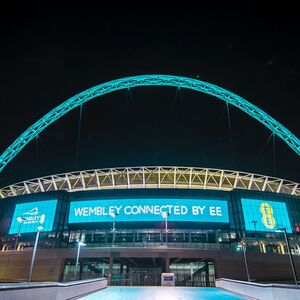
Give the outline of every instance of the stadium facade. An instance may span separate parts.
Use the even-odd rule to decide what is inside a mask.
[[[70,280],[106,276],[111,284],[146,285],[159,285],[161,272],[175,272],[177,285],[206,286],[214,285],[215,277],[255,280],[294,280],[300,265],[300,243],[298,234],[300,229],[300,206],[299,202],[300,188],[298,183],[271,177],[234,171],[183,167],[141,167],[83,171],[43,177],[18,183],[0,189],[0,281],[30,279],[33,266],[32,280]],[[243,111],[262,124],[300,156],[300,140],[285,127],[261,109],[236,94],[217,86],[197,79],[171,75],[152,74],[120,78],[90,88],[70,98],[50,111],[24,131],[0,156],[0,173],[24,147],[50,125],[70,111],[94,99],[109,93],[138,87],[165,86],[187,89],[212,96]],[[34,266],[29,262],[36,252],[31,250],[38,240],[38,248]]]
[[[109,278],[110,284],[143,285],[159,285],[161,272],[175,272],[177,285],[192,286],[213,286],[215,279],[222,277],[245,280],[280,280],[293,281],[292,262],[297,273],[300,268],[300,187],[298,183],[261,175],[225,170],[185,167],[137,167],[131,168],[101,169],[61,174],[25,181],[0,189],[0,232],[1,238],[0,251],[0,281],[27,280],[38,225],[42,227],[32,276],[32,280],[69,280],[91,278],[104,276]],[[292,261],[288,257],[288,246],[292,254]],[[284,230],[286,231],[288,240],[285,240]]]

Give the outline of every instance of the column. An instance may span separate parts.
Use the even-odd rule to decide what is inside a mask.
[[[206,287],[209,287],[210,286],[209,275],[209,267],[208,262],[209,261],[205,260],[205,275],[206,283]]]
[[[165,271],[166,273],[170,272],[170,262],[168,253],[166,253],[165,262]]]
[[[108,285],[111,285],[112,276],[113,266],[113,258],[111,253],[109,259],[109,263],[108,278]]]

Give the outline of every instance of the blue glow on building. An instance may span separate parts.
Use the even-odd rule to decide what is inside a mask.
[[[284,227],[288,233],[292,233],[292,230],[287,210],[286,203],[282,202],[278,202],[265,200],[249,199],[241,199],[246,231],[247,230],[252,231],[265,231],[274,232],[278,229]]]
[[[15,208],[13,217],[9,232],[9,234],[24,233],[36,232],[38,226],[42,226],[44,231],[52,231],[56,210],[57,204],[57,200],[49,200],[47,201],[43,201],[17,204]]]
[[[115,217],[117,221],[130,222],[157,221],[164,221],[163,215],[167,215],[168,221],[193,222],[208,222],[229,223],[228,206],[227,201],[221,200],[188,199],[148,198],[143,198],[141,199],[119,199],[78,201],[70,202],[69,223],[109,222],[112,222]]]

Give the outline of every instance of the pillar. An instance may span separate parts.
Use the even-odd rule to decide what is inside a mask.
[[[206,287],[209,287],[210,286],[209,275],[209,267],[207,259],[205,262],[205,275],[206,283]]]
[[[166,273],[170,272],[170,261],[168,253],[167,252],[165,259],[165,271]]]
[[[113,259],[112,255],[110,255],[109,259],[109,263],[108,278],[108,285],[111,285],[112,276],[113,266]]]

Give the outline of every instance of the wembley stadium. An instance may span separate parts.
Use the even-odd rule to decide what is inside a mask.
[[[111,285],[160,285],[162,271],[175,273],[177,286],[214,286],[216,278],[269,281],[283,280],[290,281],[300,267],[300,183],[269,176],[237,171],[196,167],[166,166],[142,166],[78,171],[52,175],[28,180],[0,188],[0,281],[23,281],[28,275],[32,249],[38,240],[38,252],[34,268],[29,270],[33,280],[54,281],[107,277]],[[145,85],[165,85],[191,89],[212,95],[241,109],[270,129],[294,151],[300,153],[299,139],[266,113],[237,95],[213,85],[190,78],[162,75],[147,75],[120,79],[97,86],[73,97],[54,109],[25,131],[0,157],[0,171],[36,136],[49,125],[75,107],[91,99],[116,90]]]

